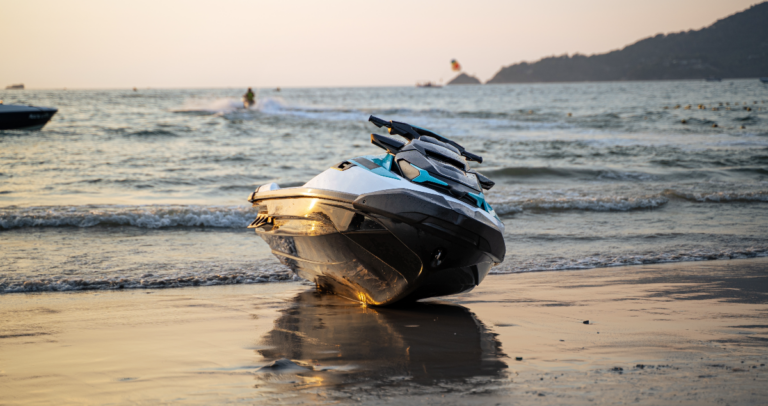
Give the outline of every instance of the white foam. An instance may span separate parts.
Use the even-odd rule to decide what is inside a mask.
[[[174,227],[196,227],[237,228],[246,227],[258,213],[251,207],[236,206],[232,207],[191,205],[185,206],[163,205],[159,206],[60,206],[17,208],[0,208],[0,229],[11,229],[27,227],[63,227],[130,226],[152,229]]]
[[[768,257],[768,245],[764,246],[739,249],[724,249],[720,250],[704,249],[697,249],[679,252],[667,252],[631,255],[599,255],[577,258],[542,258],[537,260],[519,261],[506,261],[492,268],[490,274],[501,274],[542,271],[570,270],[633,265],[679,262],[738,259],[761,257]]]
[[[171,110],[174,112],[196,112],[225,115],[241,111],[243,112],[256,111],[268,114],[282,114],[290,111],[291,109],[283,99],[278,97],[266,97],[258,99],[257,103],[247,109],[245,108],[241,99],[230,97],[226,98],[206,99],[193,98],[187,99],[181,107]]]
[[[666,190],[663,194],[673,197],[681,198],[686,200],[698,202],[718,202],[722,203],[733,202],[768,202],[768,191],[759,191],[739,192],[733,191],[711,192],[689,192],[673,190]]]
[[[680,189],[666,189],[658,193],[639,195],[609,195],[597,194],[593,196],[584,191],[578,190],[557,190],[519,189],[507,190],[501,189],[489,192],[487,198],[489,203],[499,215],[510,214],[526,211],[564,211],[573,210],[607,212],[616,211],[626,211],[659,208],[669,203],[671,199],[680,199],[692,202],[705,203],[768,202],[768,191],[711,191],[703,192]]]
[[[91,290],[143,289],[175,288],[194,286],[208,286],[234,284],[248,284],[302,280],[287,267],[272,259],[259,261],[255,260],[219,263],[203,262],[191,262],[173,265],[158,263],[140,264],[140,270],[134,269],[72,276],[60,275],[36,276],[32,275],[16,276],[12,273],[0,280],[0,293]]]
[[[551,211],[556,210],[560,211],[571,210],[596,211],[604,212],[617,211],[628,211],[642,209],[651,209],[660,207],[670,200],[666,197],[661,195],[631,196],[584,196],[580,195],[546,192],[526,193],[489,195],[489,202],[496,212],[500,215],[516,213],[524,211]]]
[[[171,110],[175,112],[197,112],[218,113],[223,114],[230,113],[238,109],[242,109],[244,108],[242,100],[234,98],[220,98],[216,99],[187,99],[180,108]]]

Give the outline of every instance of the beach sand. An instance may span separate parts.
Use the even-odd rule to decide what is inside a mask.
[[[379,404],[766,404],[768,398],[768,259],[749,259],[501,275],[490,275],[474,292],[406,307],[384,309],[367,307],[332,296],[316,294],[308,283],[294,282],[173,289],[0,295],[0,404],[320,404],[354,403]]]

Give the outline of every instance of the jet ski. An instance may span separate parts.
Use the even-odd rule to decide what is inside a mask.
[[[467,161],[482,163],[482,157],[473,154],[457,143],[426,129],[395,121],[386,121],[373,116],[368,119],[379,128],[387,128],[389,134],[403,137],[406,141],[372,133],[370,142],[386,151],[383,155],[362,156],[341,161],[300,187],[282,188],[273,183],[260,186],[247,198],[258,210],[258,216],[249,226],[268,244],[276,257],[302,278],[315,282],[318,289],[369,305],[388,305],[398,302],[469,292],[484,279],[493,265],[504,260],[506,248],[503,236],[504,225],[486,200],[483,191],[493,188],[495,182],[467,166]]]
[[[0,130],[20,129],[27,130],[39,130],[49,121],[58,110],[56,108],[40,107],[21,105],[8,105],[4,104],[0,100]]]

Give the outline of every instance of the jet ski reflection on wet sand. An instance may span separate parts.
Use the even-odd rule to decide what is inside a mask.
[[[267,242],[275,256],[302,278],[315,282],[319,290],[371,305],[384,305],[470,291],[481,282],[494,264],[503,261],[506,250],[503,234],[504,225],[486,200],[483,191],[492,188],[494,182],[467,166],[467,161],[482,162],[482,157],[473,154],[457,143],[426,129],[395,121],[386,121],[373,116],[368,119],[379,128],[384,127],[392,134],[405,138],[408,142],[372,133],[370,142],[386,151],[383,155],[362,156],[342,161],[316,176],[301,187],[280,188],[275,182],[261,186],[247,198],[259,211],[258,216],[249,226]]]

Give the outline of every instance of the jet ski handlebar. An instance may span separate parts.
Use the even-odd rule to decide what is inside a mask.
[[[418,139],[422,136],[432,137],[441,142],[451,145],[459,151],[460,155],[464,156],[467,160],[482,163],[483,159],[481,156],[471,153],[459,144],[429,130],[422,128],[410,125],[406,123],[394,121],[387,121],[371,115],[368,120],[378,127],[387,127],[389,133],[395,135],[399,135],[409,140]]]

